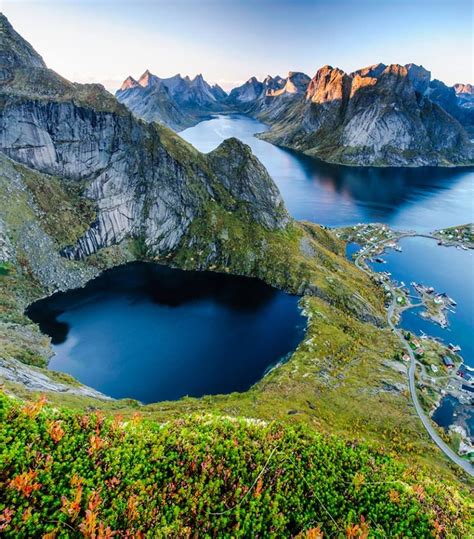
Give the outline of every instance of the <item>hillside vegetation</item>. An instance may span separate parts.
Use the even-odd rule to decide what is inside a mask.
[[[453,530],[448,535],[460,537],[468,529],[469,517],[467,504],[448,486],[442,488],[425,477],[413,475],[390,457],[356,442],[348,443],[319,435],[303,427],[203,416],[189,416],[163,424],[136,416],[126,421],[119,416],[105,418],[100,412],[78,413],[45,406],[44,399],[25,403],[0,394],[0,451],[2,466],[0,474],[0,529],[6,537],[142,537],[240,536],[301,537],[441,537],[446,529]]]

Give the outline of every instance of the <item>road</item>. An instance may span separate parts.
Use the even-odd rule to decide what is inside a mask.
[[[441,438],[434,428],[419,402],[416,390],[415,380],[416,360],[414,353],[409,344],[405,339],[400,329],[398,329],[392,320],[396,303],[396,296],[394,288],[391,287],[392,301],[388,308],[387,315],[387,320],[389,325],[392,330],[399,338],[410,358],[410,363],[408,373],[410,395],[417,414],[424,426],[433,441],[448,458],[464,470],[470,476],[474,477],[474,467],[467,461],[454,452]],[[373,243],[361,250],[355,260],[355,265],[366,274],[371,275],[371,272],[360,264],[360,260],[366,253],[368,249],[392,241],[391,239],[387,239]],[[407,233],[398,237],[416,236],[429,237],[434,239],[433,236],[422,234]]]

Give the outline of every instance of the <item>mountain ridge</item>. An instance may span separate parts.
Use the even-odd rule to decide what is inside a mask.
[[[137,116],[149,122],[156,121],[178,131],[196,124],[211,113],[226,110],[225,100],[227,99],[227,94],[218,84],[210,85],[204,79],[202,74],[198,74],[192,79],[188,76],[182,77],[180,73],[164,79],[152,74],[148,69],[136,80],[129,75],[115,94],[116,98],[125,105]]]
[[[247,112],[270,124],[271,129],[261,135],[263,139],[276,144],[292,148],[329,162],[352,165],[373,166],[473,165],[474,151],[465,128],[458,121],[464,121],[469,129],[471,120],[467,116],[467,111],[458,107],[454,91],[438,81],[430,81],[430,73],[422,67],[414,64],[398,65],[376,64],[348,74],[337,68],[326,66],[320,68],[307,86],[305,93],[294,99],[292,103],[284,103],[275,96],[267,96],[265,105],[256,101],[245,108]]]

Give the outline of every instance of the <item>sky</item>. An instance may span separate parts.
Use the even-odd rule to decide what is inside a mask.
[[[0,8],[20,34],[30,42],[50,67],[70,80],[77,82],[100,82],[113,92],[129,74],[137,78],[147,69],[158,76],[165,77],[178,73],[193,76],[201,72],[206,80],[219,83],[227,90],[242,83],[253,75],[262,80],[267,74],[284,76],[288,71],[303,71],[312,77],[320,66],[329,64],[349,72],[374,63],[419,63],[432,72],[432,76],[449,84],[474,82],[473,2],[469,0],[152,0],[0,0]]]

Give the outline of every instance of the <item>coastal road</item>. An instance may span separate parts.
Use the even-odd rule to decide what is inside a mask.
[[[453,462],[462,468],[470,476],[474,477],[474,467],[467,461],[454,452],[441,438],[431,423],[430,419],[426,416],[421,405],[420,405],[416,391],[415,381],[416,359],[412,349],[409,344],[405,339],[400,329],[398,329],[392,320],[396,303],[396,297],[395,290],[391,287],[392,301],[388,308],[387,315],[387,320],[389,325],[392,330],[399,338],[407,352],[410,358],[410,363],[408,373],[410,395],[417,414],[431,438],[444,454]],[[367,252],[369,248],[389,242],[394,240],[386,239],[378,242],[374,243],[363,249],[355,259],[355,265],[366,274],[371,275],[371,272],[360,264],[360,260]],[[419,234],[405,234],[399,237],[416,236]],[[428,237],[433,237],[426,235],[419,236]]]

